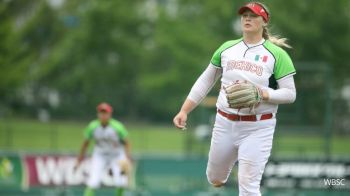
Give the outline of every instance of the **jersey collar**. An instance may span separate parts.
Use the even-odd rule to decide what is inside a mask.
[[[263,39],[258,42],[259,43],[253,44],[248,44],[243,41],[245,45],[249,48],[259,46],[257,45],[262,45],[265,41],[264,37]]]

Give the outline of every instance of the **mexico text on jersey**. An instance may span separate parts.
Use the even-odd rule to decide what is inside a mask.
[[[241,39],[228,41],[221,45],[215,52],[211,60],[211,64],[222,69],[222,77],[221,81],[223,88],[233,83],[245,82],[249,82],[262,88],[275,88],[276,81],[294,74],[296,73],[294,66],[291,59],[285,50],[274,44],[268,40],[263,40],[258,43],[253,45],[245,43],[242,38]],[[245,109],[238,111],[234,109],[228,108],[225,93],[221,90],[218,101],[217,107],[233,113],[248,114],[250,113],[249,109]],[[262,103],[256,110],[257,114],[268,113],[276,113],[278,106],[270,103]]]

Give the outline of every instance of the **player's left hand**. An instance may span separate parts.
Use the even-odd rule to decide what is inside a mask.
[[[262,90],[258,87],[250,83],[240,83],[236,84],[233,84],[225,88],[227,100],[230,108],[240,109],[241,108],[251,108],[255,107],[261,102],[262,98]]]
[[[123,159],[118,162],[118,164],[121,169],[121,171],[125,173],[125,174],[129,174],[131,172],[132,166],[132,162],[127,158],[128,159]]]

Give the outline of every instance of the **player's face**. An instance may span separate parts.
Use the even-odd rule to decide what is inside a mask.
[[[101,111],[97,113],[97,115],[99,119],[102,124],[107,124],[111,117],[111,113],[105,112],[106,111]]]
[[[251,11],[250,10],[246,10],[241,16],[241,23],[242,31],[245,33],[262,33],[263,27],[264,24],[265,26],[265,23],[262,17],[257,15]]]

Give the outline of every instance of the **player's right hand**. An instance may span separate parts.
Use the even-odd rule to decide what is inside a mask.
[[[74,172],[77,171],[77,170],[79,167],[82,161],[83,160],[77,160],[77,161],[74,166],[73,169]]]
[[[174,117],[173,121],[174,125],[178,128],[184,130],[186,129],[187,113],[183,111],[181,111]]]

